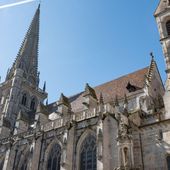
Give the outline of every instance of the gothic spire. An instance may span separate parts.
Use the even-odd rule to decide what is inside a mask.
[[[39,79],[38,76],[38,52],[39,34],[39,27],[40,9],[40,5],[39,5],[34,16],[30,26],[22,43],[19,51],[15,61],[10,71],[9,78],[11,78],[12,77],[15,70],[19,68],[23,70],[24,72],[24,77],[30,81],[33,84],[38,86]]]

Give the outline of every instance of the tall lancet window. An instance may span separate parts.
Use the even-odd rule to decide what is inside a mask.
[[[80,152],[80,170],[95,170],[97,169],[96,164],[97,164],[96,153],[96,138],[94,136],[90,135],[84,140],[84,142],[82,144]]]
[[[168,36],[170,36],[170,21],[169,19],[166,23],[166,27]]]
[[[34,97],[31,101],[30,108],[31,110],[35,110],[36,101]]]
[[[21,101],[22,105],[26,106],[27,102],[27,95],[25,94],[23,94],[22,99],[22,103]]]
[[[61,148],[59,144],[55,144],[52,148],[49,154],[49,157],[47,166],[47,170],[60,170],[60,166],[61,154]]]

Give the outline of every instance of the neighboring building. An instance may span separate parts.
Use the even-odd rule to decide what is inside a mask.
[[[151,62],[149,66],[127,75],[93,88],[86,84],[84,91],[71,97],[67,97],[62,94],[59,100],[51,104],[42,104],[47,97],[45,90],[45,84],[43,89],[39,89],[38,56],[39,24],[40,6],[37,10],[23,42],[12,68],[8,71],[5,82],[0,84],[0,166],[0,170],[119,170],[170,170],[170,0],[161,0],[155,13],[155,17],[157,22],[166,63],[167,82],[164,88],[157,66],[152,54]]]

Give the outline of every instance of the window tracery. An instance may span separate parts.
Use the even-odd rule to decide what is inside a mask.
[[[61,146],[60,148],[59,144],[55,144],[52,148],[49,154],[49,157],[47,165],[47,170],[60,170],[60,166],[61,154]]]
[[[96,150],[96,138],[94,136],[90,135],[84,140],[84,142],[82,144],[80,152],[80,170],[96,170],[97,168]]]

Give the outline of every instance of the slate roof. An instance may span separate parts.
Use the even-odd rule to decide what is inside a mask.
[[[125,93],[128,97],[136,92],[129,92],[126,88],[129,82],[134,86],[138,88],[136,89],[139,90],[143,88],[145,84],[145,78],[148,73],[149,67],[145,67],[147,68],[142,69],[127,75],[123,76],[119,78],[103,84],[95,87],[94,88],[95,91],[98,99],[99,99],[101,93],[102,93],[105,104],[106,102],[110,102],[114,100],[116,96],[117,95],[119,99],[124,97]],[[76,112],[81,110],[83,105],[82,106],[83,98],[83,92],[80,93],[75,95],[69,98],[70,102],[71,102],[72,110]]]
[[[129,74],[113,80],[100,85],[95,87],[94,88],[95,91],[98,99],[100,98],[100,94],[102,93],[103,99],[105,103],[109,102],[114,101],[114,100],[116,96],[120,99],[124,97],[125,95],[129,96],[133,95],[137,91],[143,88],[144,88],[145,83],[145,79],[148,74],[150,66],[147,67]],[[84,92],[81,92],[77,94],[70,97],[69,98],[70,104],[71,102],[72,111],[74,112],[78,112],[82,110],[83,108],[82,102],[84,101]],[[57,106],[56,102],[49,104],[47,107],[49,111],[49,113],[51,113],[57,110]],[[134,92],[129,92],[127,88],[128,83],[136,87],[137,90]]]

